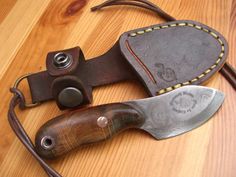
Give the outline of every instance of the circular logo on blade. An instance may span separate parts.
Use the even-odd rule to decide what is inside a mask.
[[[190,93],[186,92],[183,92],[179,93],[173,97],[170,103],[170,104],[172,108],[172,110],[178,113],[183,113],[183,114],[191,112],[195,107],[197,103],[196,99],[194,99],[194,95]]]

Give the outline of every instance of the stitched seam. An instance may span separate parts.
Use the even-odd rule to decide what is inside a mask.
[[[156,81],[152,74],[149,70],[145,65],[138,57],[133,51],[130,46],[128,40],[125,41],[126,45],[126,46],[129,51],[133,56],[138,63],[139,63],[146,73],[153,83],[156,84]]]
[[[194,78],[193,79],[183,83],[179,83],[171,87],[169,87],[162,89],[155,93],[158,95],[168,92],[175,89],[186,85],[193,84],[198,81],[198,80],[203,78],[211,72],[221,61],[225,53],[225,47],[223,42],[217,34],[201,26],[197,25],[193,23],[181,22],[183,23],[177,23],[166,25],[158,26],[150,28],[149,26],[147,29],[146,29],[130,33],[129,36],[131,37],[135,37],[139,35],[140,35],[157,30],[161,30],[161,29],[173,27],[180,26],[187,26],[192,27],[205,32],[211,35],[212,36],[220,43],[221,47],[221,51],[215,63],[205,71],[198,76]]]

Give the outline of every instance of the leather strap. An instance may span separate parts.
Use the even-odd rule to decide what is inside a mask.
[[[101,4],[91,8],[91,11],[96,11],[101,9],[105,7],[117,5],[126,5],[137,6],[145,9],[150,10],[156,13],[167,21],[175,21],[176,19],[164,11],[154,4],[146,0],[108,0]],[[236,71],[227,61],[225,64],[220,71],[220,72],[226,79],[231,85],[235,90],[236,88]]]
[[[10,91],[14,94],[10,102],[8,113],[8,120],[11,127],[14,132],[18,138],[24,145],[27,149],[37,160],[45,171],[49,177],[60,177],[62,176],[58,173],[52,168],[36,153],[35,148],[30,138],[25,131],[16,114],[14,110],[17,105],[19,105],[20,108],[23,109],[25,108],[25,99],[21,91],[16,88],[11,88]]]
[[[122,55],[120,51],[118,43],[116,43],[107,53],[101,56],[91,59],[85,61],[84,58],[79,58],[79,62],[78,67],[72,74],[79,78],[81,82],[86,83],[86,91],[90,90],[94,87],[126,80],[132,80],[137,79],[135,74],[129,66],[126,60]],[[32,102],[36,103],[37,102],[41,102],[53,99],[53,94],[54,93],[50,92],[51,88],[51,83],[58,77],[50,75],[46,70],[42,72],[33,74],[27,77],[29,84],[31,92],[32,98]],[[57,53],[56,51],[52,53]],[[67,80],[64,81],[67,82]]]
[[[236,90],[236,71],[230,64],[226,62],[224,66],[220,71],[222,75],[226,78],[233,88]]]
[[[139,7],[147,9],[152,11],[156,13],[161,17],[168,21],[175,21],[176,19],[170,15],[168,14],[156,5],[146,0],[128,0],[130,1],[124,0],[108,0],[101,4],[93,7],[92,6],[91,11],[96,11],[102,9],[104,7],[115,5],[130,5]]]

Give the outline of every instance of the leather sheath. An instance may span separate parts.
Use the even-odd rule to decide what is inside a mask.
[[[47,70],[27,76],[27,78],[30,88],[33,103],[42,102],[53,99],[57,101],[59,108],[64,109],[68,107],[60,103],[58,96],[64,88],[74,87],[81,91],[83,98],[83,102],[77,105],[89,104],[92,100],[92,88],[99,86],[127,80],[136,80],[142,84],[150,96],[159,95],[185,85],[199,85],[206,81],[223,66],[226,60],[228,52],[228,46],[224,37],[217,31],[205,25],[195,21],[183,20],[176,21],[150,26],[126,32],[121,35],[119,39],[107,53],[92,59],[85,60],[82,50],[78,47],[60,51],[56,51],[48,53],[46,62]],[[66,68],[56,68],[53,62],[53,59],[57,53],[65,53],[72,57],[72,64]]]

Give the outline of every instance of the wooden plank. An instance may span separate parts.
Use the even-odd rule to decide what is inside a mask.
[[[211,139],[209,140],[207,156],[206,154],[205,158],[205,162],[203,170],[202,176],[206,177],[211,176],[217,177],[226,176],[232,177],[235,176],[236,158],[235,160],[236,154],[235,150],[236,144],[236,140],[235,136],[236,134],[235,129],[236,123],[234,114],[235,115],[234,111],[236,103],[236,97],[235,90],[229,85],[225,79],[221,76],[219,78],[220,84],[219,88],[226,94],[226,99],[223,106],[221,110],[218,114],[218,119],[216,120],[214,119]],[[230,18],[225,20],[229,22],[229,30],[227,36],[230,48],[228,59],[229,63],[235,67],[236,67],[235,58],[236,54],[234,49],[236,45],[236,13],[235,8],[236,10],[236,1],[232,1],[232,3],[229,8],[228,6]]]
[[[0,145],[0,176],[46,176],[46,174],[13,134],[6,119],[9,100],[11,96],[8,89],[20,75],[30,72],[37,72],[45,69],[45,57],[47,52],[72,47],[79,45],[82,49],[87,59],[105,53],[125,31],[153,24],[163,22],[156,14],[138,8],[124,7],[115,7],[107,8],[99,12],[90,13],[90,7],[102,2],[102,0],[86,1],[85,0],[37,1],[21,0],[6,6],[4,13],[0,13],[0,41],[3,45],[0,52],[1,79],[0,86],[1,90],[0,94],[1,102],[0,107],[1,113],[0,134],[1,138]],[[144,132],[133,130],[127,131],[105,142],[80,148],[63,157],[49,163],[64,176],[114,176],[121,177],[125,176],[172,177],[187,177],[214,176],[235,177],[234,170],[236,162],[236,154],[234,150],[236,146],[235,129],[236,124],[234,109],[236,93],[221,75],[217,74],[207,85],[224,91],[227,97],[223,106],[213,119],[197,129],[181,136],[161,141],[157,141]],[[153,1],[178,19],[188,19],[200,21],[218,30],[228,39],[230,46],[229,62],[236,67],[235,60],[236,54],[233,48],[235,48],[236,26],[235,14],[236,4],[233,0],[196,1],[192,0],[177,0],[173,1],[159,0]],[[93,105],[147,97],[142,87],[131,81],[97,88],[93,91],[94,100]],[[48,102],[36,108],[23,111],[17,111],[21,121],[33,140],[37,130],[44,122],[61,113],[53,102]],[[29,101],[28,87],[25,83],[20,87],[27,97]],[[0,5],[5,3],[0,0]]]
[[[11,9],[9,13],[3,11],[1,15],[3,18],[6,13],[8,14],[1,23],[0,26],[0,43],[5,45],[1,45],[0,52],[0,59],[1,57],[0,64],[1,68],[0,69],[0,79],[1,79],[10,64],[19,48],[26,38],[42,13],[47,6],[50,1],[51,0],[43,1],[36,1],[20,0],[22,1],[17,1],[15,5],[11,8],[11,5],[7,6],[6,4],[7,9],[12,8]],[[1,1],[1,4],[5,4],[6,1]]]
[[[16,0],[10,0],[6,1],[0,1],[0,5],[1,9],[0,14],[0,25],[1,23],[11,10],[14,6],[16,2]]]

